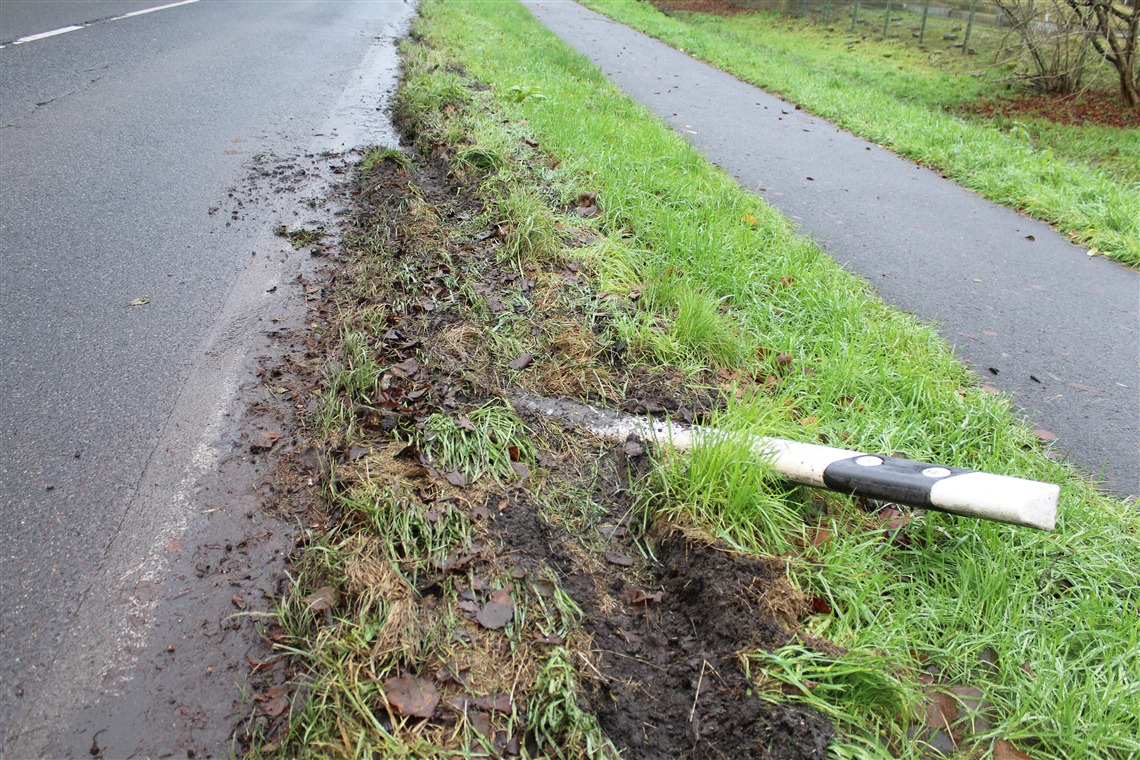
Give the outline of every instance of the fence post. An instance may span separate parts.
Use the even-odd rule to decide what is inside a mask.
[[[888,35],[892,6],[892,0],[887,0],[886,9],[886,13],[883,30],[883,35],[886,39]]]
[[[831,18],[832,0],[825,0],[824,11],[824,25],[829,25],[831,22]]]
[[[802,0],[801,5],[801,15],[800,13],[801,18],[806,18],[808,11],[808,0]]]
[[[852,22],[851,27],[851,31],[853,34],[856,30],[857,19],[860,7],[860,0],[855,0],[853,8]]]
[[[919,44],[921,47],[924,43],[924,38],[930,4],[930,0],[925,0],[923,9],[923,13],[919,37]]]
[[[970,12],[967,26],[963,43],[963,57],[968,53],[968,45],[974,21],[977,2],[977,0],[971,0]]]

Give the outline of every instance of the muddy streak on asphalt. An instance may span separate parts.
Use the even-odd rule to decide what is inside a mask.
[[[80,611],[79,620],[25,723],[30,729],[8,746],[14,756],[162,756],[192,752],[203,758],[223,753],[246,705],[242,694],[251,666],[268,652],[260,646],[254,613],[269,610],[265,592],[273,591],[290,544],[291,524],[264,511],[275,504],[267,482],[277,467],[271,450],[287,451],[290,442],[274,435],[290,428],[288,395],[279,393],[262,366],[274,367],[281,337],[302,328],[306,314],[304,290],[291,282],[313,268],[317,259],[266,232],[259,236],[200,367],[182,395],[131,507],[146,517],[146,528],[119,534]],[[239,216],[228,215],[228,224],[239,223],[259,202],[259,190],[293,204],[300,188],[324,194],[313,180],[345,160],[313,157],[281,162],[263,155],[231,200]],[[279,182],[296,176],[298,166],[306,165],[306,183]],[[330,214],[326,207],[306,210],[313,216]]]
[[[320,295],[305,287],[325,260],[322,246],[296,250],[272,231],[279,224],[334,231],[344,216],[348,195],[342,182],[363,143],[395,142],[383,105],[394,85],[397,66],[392,40],[404,31],[411,9],[372,46],[306,155],[283,158],[264,154],[255,158],[248,179],[208,209],[213,224],[256,225],[248,266],[242,270],[165,427],[128,510],[140,516],[132,530],[120,530],[84,597],[75,622],[42,686],[32,695],[19,722],[23,733],[5,738],[6,757],[226,756],[250,713],[266,713],[265,702],[250,700],[256,690],[285,677],[259,637],[257,614],[267,612],[283,572],[294,523],[305,514],[313,476],[295,464],[303,452],[293,452],[296,406],[309,390],[280,368],[306,347],[301,336],[312,301]]]

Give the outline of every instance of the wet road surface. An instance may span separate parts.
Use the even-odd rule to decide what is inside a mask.
[[[848,270],[866,279],[886,302],[938,325],[939,332],[982,381],[1010,394],[1032,423],[1057,435],[1060,452],[1094,476],[1102,474],[1109,489],[1125,494],[1140,494],[1140,274],[1101,257],[1093,258],[1047,225],[990,202],[930,171],[850,134],[668,46],[566,0],[527,0],[526,4],[541,22],[599,66],[612,81],[655,113],[746,188],[759,193]]]
[[[154,697],[135,664],[175,620],[193,628],[208,614],[192,608],[161,612],[172,598],[167,575],[193,540],[209,533],[206,520],[246,519],[257,504],[241,494],[242,472],[225,470],[250,354],[265,347],[269,316],[291,308],[269,292],[295,275],[294,253],[271,233],[276,223],[292,223],[301,197],[267,201],[255,199],[250,177],[269,170],[301,177],[289,191],[305,196],[320,154],[391,136],[377,133],[378,82],[394,79],[394,42],[415,7],[406,2],[5,2],[0,5],[0,472],[0,721],[5,757],[89,755],[99,720],[105,720],[97,745],[109,756],[165,753],[170,733],[191,731],[209,746],[211,714]],[[229,674],[215,693],[236,695],[237,680]],[[282,550],[266,546],[261,562]]]

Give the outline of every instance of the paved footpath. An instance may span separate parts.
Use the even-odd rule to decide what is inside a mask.
[[[988,201],[933,172],[840,130],[831,124],[670,47],[567,0],[526,0],[526,5],[542,23],[600,67],[611,80],[677,130],[708,157],[795,222],[845,268],[867,280],[886,302],[938,325],[940,332],[982,380],[1010,394],[1035,426],[1053,432],[1064,455],[1096,476],[1102,471],[1108,488],[1126,494],[1140,494],[1140,274],[1101,257],[1093,257],[1045,224]]]

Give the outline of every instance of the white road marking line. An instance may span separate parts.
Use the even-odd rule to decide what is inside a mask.
[[[74,25],[50,31],[20,38],[10,43],[16,45],[39,40],[85,28],[84,26]]]
[[[42,33],[22,37],[13,41],[10,45],[17,45],[40,40],[78,30],[86,28],[92,24],[86,25],[73,25]],[[198,2],[198,0],[182,0],[176,2],[132,12],[106,20],[108,21],[118,21],[154,12]],[[1,50],[8,45],[0,45]]]
[[[158,11],[198,2],[198,0],[182,0],[179,2],[175,2],[160,6],[145,9],[132,12],[109,19],[109,21],[117,21]]]

